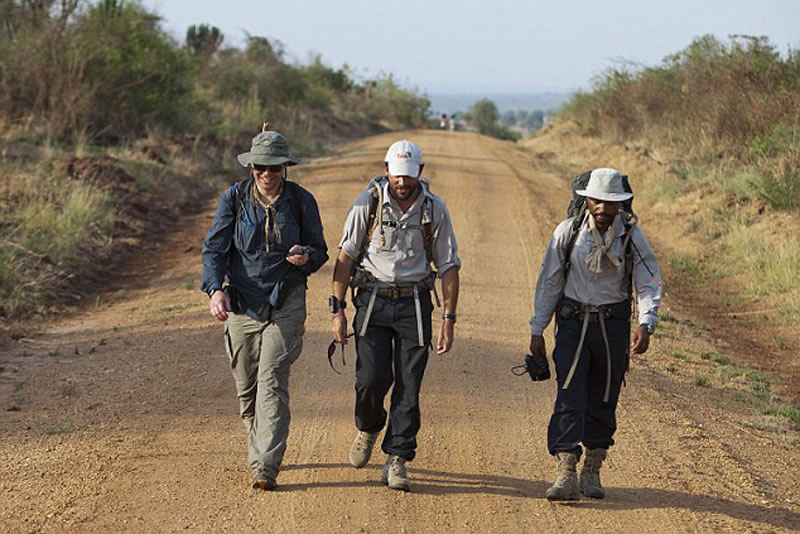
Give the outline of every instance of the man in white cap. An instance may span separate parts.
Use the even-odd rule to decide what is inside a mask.
[[[359,469],[367,464],[380,431],[386,426],[387,414],[383,406],[385,396],[394,383],[390,409],[382,449],[388,455],[380,481],[393,489],[409,491],[410,487],[405,462],[413,460],[417,447],[416,436],[420,427],[419,394],[432,337],[431,320],[433,305],[430,293],[437,275],[441,278],[444,302],[441,328],[436,345],[436,354],[444,354],[452,348],[459,288],[459,260],[453,228],[445,203],[430,192],[421,176],[424,165],[421,150],[412,142],[404,140],[394,143],[387,151],[384,164],[385,175],[374,179],[369,187],[354,202],[348,214],[333,275],[332,294],[329,300],[333,333],[336,343],[348,343],[345,295],[348,285],[353,288],[355,312],[353,324],[357,351],[355,421],[358,432],[349,452],[349,462]]]
[[[573,500],[583,496],[603,499],[605,492],[600,482],[599,471],[616,429],[616,407],[623,379],[629,363],[629,349],[640,355],[645,352],[658,319],[657,314],[661,299],[661,276],[656,258],[643,233],[635,224],[635,217],[621,208],[629,207],[633,194],[624,186],[626,178],[614,169],[602,168],[591,172],[586,188],[574,192],[585,199],[587,210],[559,224],[547,246],[535,290],[534,315],[531,320],[530,354],[546,355],[545,341],[542,334],[555,312],[557,327],[553,356],[558,387],[554,410],[548,428],[548,450],[557,459],[557,479],[545,494],[549,500]],[[634,331],[632,348],[630,342],[631,301],[634,288],[638,306],[638,326]],[[575,467],[585,449],[585,459],[579,478]]]

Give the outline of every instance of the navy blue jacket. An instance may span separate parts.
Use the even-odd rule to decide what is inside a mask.
[[[272,295],[274,305],[276,295],[282,286],[287,288],[305,283],[308,275],[318,270],[328,259],[322,224],[317,204],[312,194],[298,184],[287,182],[281,195],[275,204],[281,239],[280,244],[276,240],[274,230],[270,232],[268,247],[265,232],[266,212],[258,203],[251,201],[252,178],[239,185],[239,210],[234,209],[236,184],[222,193],[214,221],[204,241],[202,251],[202,290],[210,295],[227,281],[238,292],[240,309],[254,319],[263,318],[262,314]],[[286,256],[290,248],[297,244],[310,247],[309,260],[304,266],[295,266],[286,261]],[[296,204],[301,207],[302,225],[296,219],[290,198],[292,194],[297,195]]]

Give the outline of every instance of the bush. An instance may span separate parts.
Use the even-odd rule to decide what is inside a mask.
[[[752,194],[761,197],[778,209],[800,210],[800,116],[795,112],[800,106],[800,52],[791,49],[784,59],[764,37],[735,36],[726,44],[711,36],[704,36],[691,43],[686,49],[666,58],[661,66],[648,68],[624,67],[611,69],[595,80],[593,92],[577,94],[562,112],[576,120],[585,134],[604,136],[618,141],[638,138],[653,144],[670,146],[685,154],[687,160],[708,163],[721,159],[732,164],[732,171],[748,169],[758,177],[753,183]]]

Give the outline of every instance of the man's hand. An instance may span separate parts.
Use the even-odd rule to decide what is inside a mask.
[[[347,332],[347,320],[346,315],[342,309],[332,316],[332,330],[334,338],[337,343],[346,344],[348,343]]]
[[[301,266],[307,263],[309,259],[309,256],[304,247],[296,244],[290,248],[286,260],[290,263],[296,266]]]
[[[649,347],[649,343],[650,335],[644,325],[639,325],[634,334],[632,350],[635,354],[642,354],[646,352]]]
[[[452,347],[454,339],[454,320],[450,319],[444,319],[442,323],[439,336],[437,342],[436,352],[440,355],[450,351]]]
[[[211,297],[209,305],[210,312],[213,317],[220,321],[226,321],[228,317],[228,314],[231,310],[231,304],[227,295],[222,290],[216,290]]]
[[[531,355],[538,355],[536,354],[546,355],[546,346],[544,338],[542,335],[532,335],[530,342],[530,347],[529,347]]]

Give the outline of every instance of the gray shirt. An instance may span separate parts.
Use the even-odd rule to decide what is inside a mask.
[[[433,232],[432,259],[440,277],[451,268],[460,266],[455,237],[449,213],[443,200],[429,192],[421,192],[410,208],[404,214],[390,193],[388,182],[383,185],[383,223],[385,242],[382,247],[379,228],[375,229],[364,255],[362,266],[380,281],[390,283],[415,282],[424,279],[431,271],[426,255],[421,227],[424,194],[432,199]],[[367,227],[371,192],[365,189],[353,203],[344,224],[344,234],[338,246],[354,261],[358,258]]]
[[[547,246],[535,290],[534,314],[530,322],[532,335],[541,335],[550,322],[563,289],[564,296],[591,306],[596,306],[620,302],[629,298],[625,269],[618,271],[606,263],[604,272],[596,273],[589,271],[584,260],[595,244],[586,218],[580,229],[570,259],[571,267],[565,284],[563,269],[565,250],[568,241],[573,218],[569,218],[558,225]],[[646,324],[655,327],[658,321],[657,313],[661,302],[661,275],[657,260],[642,231],[637,226],[632,234],[633,282],[636,293],[639,315],[639,324]],[[610,252],[618,258],[624,258],[623,242],[625,228],[620,226]]]

